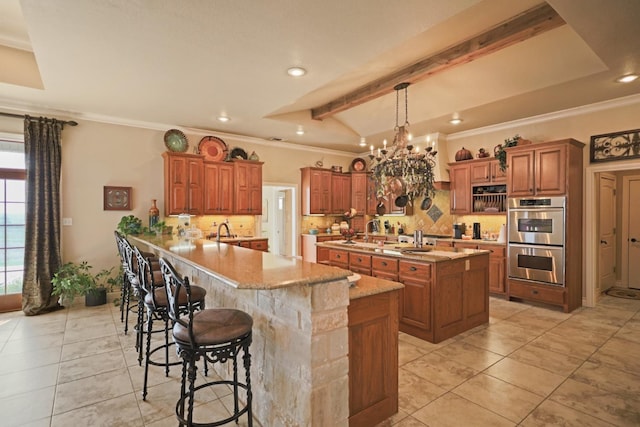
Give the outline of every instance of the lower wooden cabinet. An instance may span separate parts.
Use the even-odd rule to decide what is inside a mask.
[[[349,269],[349,254],[347,251],[334,249],[329,249],[329,261],[330,265],[338,267],[345,269]]]
[[[354,253],[350,252],[349,255],[349,268],[352,272],[360,274],[371,275],[371,261],[372,257],[370,255],[366,255],[358,253]]]
[[[455,241],[452,246],[459,248],[465,248],[486,250],[490,252],[489,265],[489,292],[498,295],[506,295],[506,245],[486,244],[471,242],[461,242]]]
[[[371,276],[381,278],[394,281],[398,281],[398,260],[386,257],[372,256],[371,263]]]
[[[268,251],[268,239],[257,239],[253,240],[248,240],[228,241],[225,243],[243,247],[251,249],[258,250],[266,252]]]
[[[400,321],[403,326],[403,331],[425,339],[432,336],[432,304],[431,297],[432,293],[431,284],[431,265],[427,264],[405,261],[399,261],[399,281],[406,286],[400,291],[401,295],[400,304]]]
[[[351,300],[348,310],[349,360],[349,427],[370,427],[380,423],[398,411],[398,290]]]

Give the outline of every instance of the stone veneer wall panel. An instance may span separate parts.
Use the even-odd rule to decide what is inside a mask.
[[[165,255],[180,273],[189,277],[192,283],[202,286],[207,290],[206,304],[208,308],[223,307],[233,307],[249,313],[254,319],[253,331],[251,380],[254,399],[253,408],[255,417],[265,426],[347,426],[349,413],[348,402],[348,328],[347,307],[349,303],[348,287],[346,280],[310,285],[301,285],[271,290],[237,289],[177,258]],[[231,366],[217,364],[214,368],[221,377],[231,378]],[[240,366],[239,374],[242,379],[245,372]]]

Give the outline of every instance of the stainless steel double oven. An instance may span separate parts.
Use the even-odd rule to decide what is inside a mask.
[[[566,197],[536,197],[534,198],[509,198],[508,203],[508,277],[557,286],[565,286],[565,213]]]

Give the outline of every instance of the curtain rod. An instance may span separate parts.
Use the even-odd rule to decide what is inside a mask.
[[[15,114],[10,113],[0,112],[0,116],[4,116],[8,117],[19,118],[25,119],[27,117],[25,115]],[[63,125],[76,126],[79,124],[75,121],[60,121]],[[35,118],[30,119],[33,121],[38,120]]]

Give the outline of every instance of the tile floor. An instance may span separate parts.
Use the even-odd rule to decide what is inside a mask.
[[[439,344],[432,344],[400,333],[399,366],[399,413],[380,425],[403,427],[444,426],[640,426],[640,301],[604,296],[596,308],[582,308],[568,315],[555,310],[491,298],[490,323]],[[173,368],[168,379],[158,367],[151,367],[149,395],[145,403],[140,398],[144,368],[138,367],[133,335],[124,336],[118,308],[110,305],[88,308],[79,304],[73,308],[35,317],[25,317],[20,312],[0,315],[0,426],[175,426],[174,407],[179,385],[179,368]],[[229,391],[213,391],[200,399],[197,413],[202,416],[227,416],[229,405]]]

